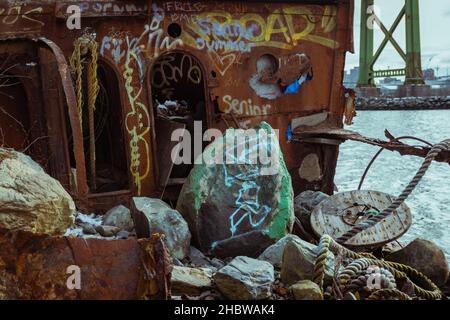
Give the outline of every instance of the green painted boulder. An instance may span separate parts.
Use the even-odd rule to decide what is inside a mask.
[[[196,163],[181,191],[177,205],[177,209],[184,217],[188,224],[193,237],[194,244],[204,252],[223,257],[243,255],[256,258],[263,250],[283,237],[291,231],[294,219],[293,194],[291,179],[283,159],[276,133],[267,123],[263,122],[253,130],[242,130],[230,129],[222,136],[217,138],[208,146],[200,157],[196,159]]]

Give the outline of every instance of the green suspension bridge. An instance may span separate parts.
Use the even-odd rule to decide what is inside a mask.
[[[423,72],[422,70],[421,59],[420,26],[419,11],[419,0],[406,0],[404,5],[398,14],[391,27],[388,29],[376,14],[374,7],[374,0],[361,0],[361,21],[360,44],[360,65],[359,72],[358,87],[363,88],[368,88],[375,87],[375,78],[398,76],[405,76],[405,86],[415,86],[424,85]],[[405,67],[401,68],[385,70],[375,70],[374,67],[380,57],[389,41],[405,62]],[[402,48],[394,37],[394,33],[403,20],[403,16],[406,26],[406,53]],[[374,53],[374,24],[377,24],[384,35],[384,39]]]

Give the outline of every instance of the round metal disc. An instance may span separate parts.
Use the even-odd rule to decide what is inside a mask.
[[[357,224],[366,220],[372,216],[380,213],[394,201],[395,197],[381,192],[373,191],[351,191],[336,194],[323,201],[315,207],[311,215],[311,225],[315,233],[319,236],[327,234],[336,239],[351,229]],[[397,239],[403,235],[410,227],[412,223],[412,216],[409,208],[404,202],[395,212],[374,226],[363,231],[347,241],[345,245],[353,247],[377,247]]]

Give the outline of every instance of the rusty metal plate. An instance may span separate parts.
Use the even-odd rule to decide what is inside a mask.
[[[311,225],[315,233],[320,236],[327,234],[336,239],[351,229],[358,224],[381,212],[391,204],[395,198],[388,194],[376,191],[351,191],[337,194],[325,200],[315,207],[311,215]],[[404,202],[398,210],[374,226],[363,231],[348,240],[345,244],[352,247],[376,247],[397,239],[405,233],[410,227],[412,223],[412,216],[409,208]]]
[[[69,299],[82,300],[124,300],[147,299],[166,299],[170,291],[170,276],[171,266],[163,243],[159,236],[155,235],[150,239],[137,239],[117,240],[73,238],[63,237],[55,237],[20,231],[11,231],[0,228],[0,299],[51,300]],[[76,266],[80,271],[80,288],[71,288],[66,285],[70,275],[68,268]]]

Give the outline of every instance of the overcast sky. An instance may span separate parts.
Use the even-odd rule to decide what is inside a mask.
[[[450,74],[450,0],[419,0],[420,6],[420,20],[422,55],[422,65],[424,69],[439,67],[438,75],[445,75]],[[397,16],[405,0],[375,0],[375,4],[379,7],[382,21],[388,30]],[[346,70],[347,70],[359,65],[360,20],[361,0],[355,0],[355,28],[354,32],[355,44],[355,54],[348,53],[347,57]],[[404,67],[404,62],[389,42],[385,50],[378,60],[375,69],[399,68]],[[403,18],[395,33],[395,39],[405,51],[405,27]],[[384,38],[384,36],[381,30],[375,30],[375,47],[374,52]]]

